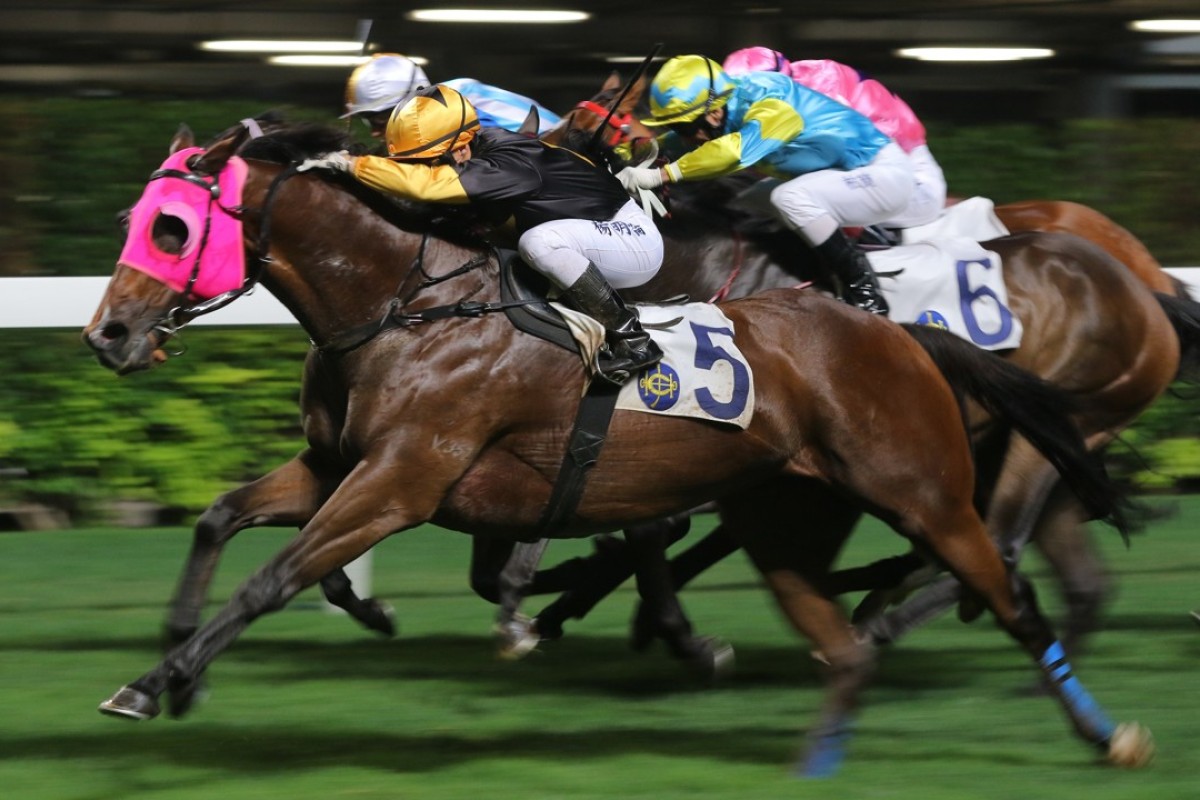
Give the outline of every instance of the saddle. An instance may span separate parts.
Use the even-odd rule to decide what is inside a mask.
[[[499,251],[501,300],[505,305],[505,312],[511,323],[521,331],[551,343],[576,354],[580,353],[579,347],[561,316],[548,302],[547,295],[551,285],[549,280],[523,262],[516,251],[503,249]]]

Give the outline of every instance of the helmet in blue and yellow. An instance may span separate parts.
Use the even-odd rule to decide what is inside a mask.
[[[651,85],[650,100],[651,118],[641,120],[648,126],[665,126],[691,122],[726,104],[735,87],[733,82],[716,61],[699,55],[675,56],[663,64]]]
[[[475,109],[467,99],[457,91],[445,85],[435,85],[419,92],[406,103],[393,111],[387,127],[386,142],[389,157],[402,160],[421,160],[437,158],[472,142],[479,128],[479,120]]]
[[[404,103],[418,91],[429,86],[430,81],[420,66],[405,56],[393,53],[376,53],[368,60],[354,69],[347,82],[345,104],[346,112],[343,117],[392,111],[395,107]]]

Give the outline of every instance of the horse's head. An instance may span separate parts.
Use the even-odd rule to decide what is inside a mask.
[[[561,145],[569,144],[569,137],[587,134],[589,139],[599,134],[597,144],[610,148],[629,144],[637,140],[655,138],[655,133],[641,123],[633,114],[647,87],[647,81],[644,76],[635,81],[623,95],[620,74],[613,72],[602,86],[599,92],[590,99],[582,101],[566,114],[557,126],[544,134],[542,139],[550,144]]]
[[[127,237],[114,273],[93,319],[83,332],[83,340],[96,354],[102,364],[122,374],[143,369],[167,358],[161,347],[183,323],[214,305],[216,300],[242,291],[246,280],[245,251],[239,207],[247,165],[233,154],[248,134],[242,124],[222,135],[207,149],[197,148],[191,132],[183,125],[171,141],[168,159],[152,175],[139,201],[123,217]]]

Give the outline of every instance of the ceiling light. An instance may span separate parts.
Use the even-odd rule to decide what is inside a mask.
[[[975,62],[1011,61],[1052,57],[1056,53],[1053,49],[1043,48],[975,47],[911,47],[895,51],[897,56],[926,61]]]
[[[620,64],[639,64],[647,60],[645,55],[636,56],[635,54],[630,56],[608,56],[604,59],[607,63]],[[651,61],[663,61],[667,60],[667,56],[656,56]]]
[[[230,52],[274,53],[291,52],[322,53],[361,53],[363,49],[362,41],[280,40],[212,40],[199,43],[200,49],[211,51]]]
[[[350,55],[289,54],[269,57],[267,60],[269,64],[288,66],[328,67],[353,67],[371,60],[368,56]],[[410,60],[420,66],[428,65],[428,59],[418,56],[405,56]]]
[[[447,9],[418,9],[407,13],[407,18],[414,21],[431,22],[484,23],[511,23],[534,24],[579,22],[589,18],[590,14],[579,11],[546,9],[542,10],[445,8]]]
[[[1130,22],[1129,27],[1135,31],[1158,33],[1200,33],[1200,19],[1161,19],[1157,20],[1141,20]]]

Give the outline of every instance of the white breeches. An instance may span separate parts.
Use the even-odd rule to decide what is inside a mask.
[[[916,183],[915,188],[907,207],[902,213],[881,222],[885,228],[904,228],[925,225],[937,219],[946,206],[947,184],[942,169],[926,145],[920,145],[908,153]]]
[[[568,288],[583,274],[589,263],[594,264],[615,289],[637,287],[650,280],[661,267],[664,253],[662,237],[653,222],[632,199],[622,207],[612,220],[601,222],[577,219],[556,220],[537,225],[520,236],[518,247],[522,259],[561,288]]]
[[[912,162],[898,145],[892,143],[884,147],[868,165],[850,170],[828,169],[805,174],[778,184],[770,193],[770,203],[777,215],[790,227],[814,245],[824,242],[838,227],[876,224],[901,214],[908,208],[915,186]]]

